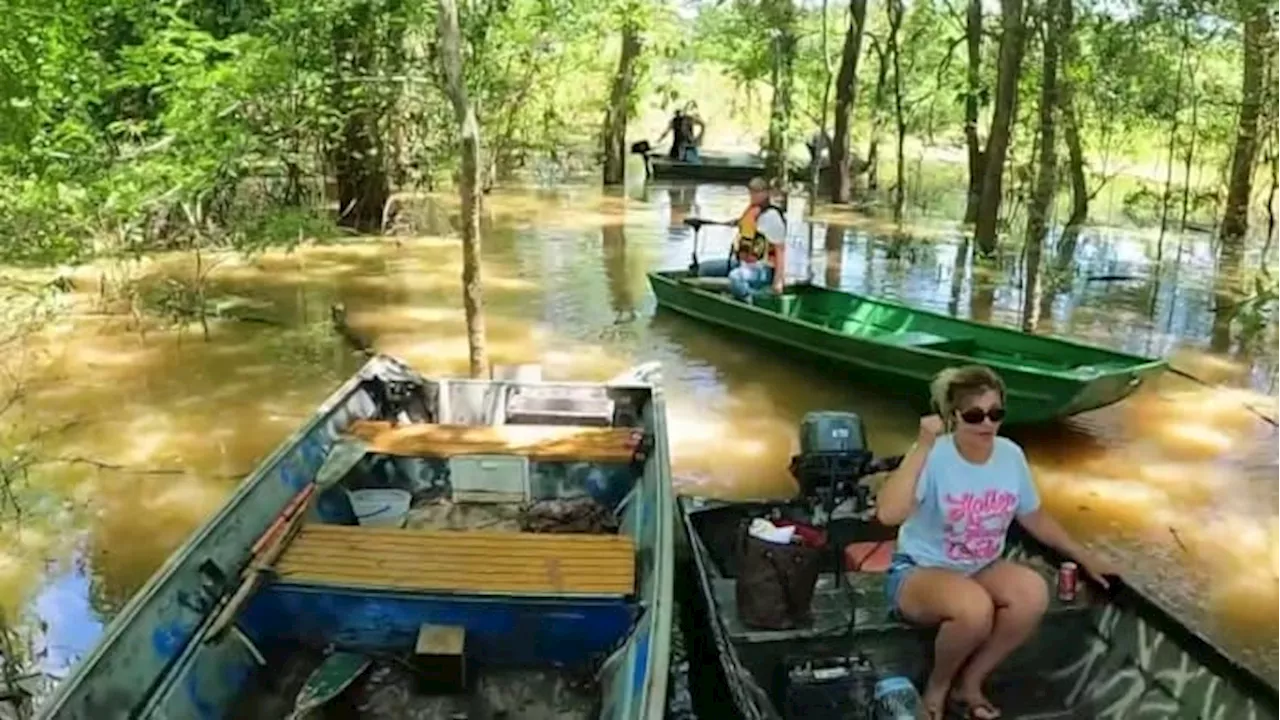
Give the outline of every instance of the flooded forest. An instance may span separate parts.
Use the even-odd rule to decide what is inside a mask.
[[[1182,620],[1257,674],[1277,676],[1280,590],[1277,442],[1277,153],[1277,4],[1263,0],[730,0],[458,0],[9,1],[0,17],[0,680],[45,694],[91,649],[118,610],[234,489],[372,350],[403,358],[424,373],[488,377],[491,366],[539,363],[546,378],[602,380],[642,361],[661,360],[678,491],[721,498],[792,493],[787,466],[803,414],[824,408],[858,411],[877,454],[903,453],[918,428],[914,413],[853,377],[656,308],[646,273],[686,267],[695,243],[685,217],[734,218],[748,201],[745,185],[652,180],[632,145],[659,141],[677,108],[701,118],[703,155],[759,156],[788,207],[788,276],[983,322],[1169,360],[1172,371],[1122,404],[1012,434],[1026,449],[1047,509]],[[700,252],[727,253],[731,230],[707,228]],[[809,171],[813,139],[827,149],[833,182]]]

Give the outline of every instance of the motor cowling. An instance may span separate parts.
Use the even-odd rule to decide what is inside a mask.
[[[814,505],[824,507],[828,512],[845,499],[854,498],[856,509],[865,509],[869,501],[866,487],[857,484],[874,458],[867,446],[865,431],[860,416],[855,413],[838,411],[816,411],[805,414],[800,426],[800,453],[792,458],[791,471],[799,486],[801,494]]]

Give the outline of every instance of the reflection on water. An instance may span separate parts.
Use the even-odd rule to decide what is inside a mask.
[[[87,649],[109,618],[261,457],[292,431],[359,361],[328,329],[329,303],[345,302],[350,324],[380,350],[403,357],[426,373],[463,374],[468,366],[457,240],[443,237],[457,210],[446,202],[431,202],[418,215],[429,231],[419,238],[346,243],[221,261],[209,293],[252,299],[259,322],[217,322],[211,339],[152,328],[144,337],[126,317],[85,314],[29,341],[39,360],[26,383],[20,424],[33,432],[46,428],[36,475],[39,502],[20,526],[9,524],[0,551],[0,606],[48,622],[46,665],[56,669]],[[578,190],[499,194],[487,199],[484,282],[490,359],[496,364],[541,363],[550,378],[604,379],[639,361],[663,361],[674,456],[683,491],[735,497],[778,495],[793,490],[785,469],[803,413],[820,409],[855,410],[866,419],[873,449],[886,455],[904,451],[917,419],[845,370],[832,369],[672,314],[655,312],[645,272],[686,265],[693,245],[683,217],[732,218],[745,203],[745,191],[706,187],[649,190],[639,200]],[[1277,617],[1276,433],[1241,406],[1245,401],[1274,416],[1274,398],[1204,388],[1174,378],[1124,405],[1019,437],[1036,465],[1047,508],[1118,560],[1131,576],[1265,673],[1275,674]],[[1180,349],[1179,337],[1202,343],[1214,320],[1203,246],[1187,239],[1187,262],[1176,283],[1152,284],[1141,244],[1115,231],[1088,230],[1044,251],[1065,272],[1050,273],[1037,313],[1038,329],[1140,354],[1177,354],[1179,366],[1209,380],[1274,392],[1275,353],[1252,354],[1244,343],[1212,358]],[[1018,326],[1023,322],[1022,272],[1015,258],[997,266],[972,258],[968,243],[946,224],[914,227],[905,235],[863,216],[809,230],[795,201],[790,208],[794,274],[987,322]],[[730,229],[706,228],[701,254],[726,252]],[[190,276],[189,258],[157,259],[148,271]],[[76,279],[90,308],[102,269],[86,267]],[[1089,280],[1099,275],[1135,277],[1120,281]],[[802,267],[809,244],[814,268]]]

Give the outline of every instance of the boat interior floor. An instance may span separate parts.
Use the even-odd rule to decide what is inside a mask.
[[[348,718],[399,720],[415,718],[465,718],[469,720],[496,720],[500,718],[517,718],[533,720],[585,720],[598,715],[600,695],[592,679],[568,671],[549,669],[489,669],[473,666],[473,676],[465,693],[445,694],[423,687],[416,678],[420,676],[396,659],[375,659],[366,671],[334,700],[306,717],[310,720],[344,720]],[[259,673],[255,685],[243,694],[230,717],[245,720],[278,720],[289,717],[294,707],[294,700],[310,674],[322,661],[323,653],[308,649],[294,649],[268,661],[280,671]]]
[[[921,688],[931,663],[936,629],[911,626],[891,615],[884,588],[885,574],[869,572],[847,572],[847,585],[837,584],[835,573],[821,574],[812,604],[813,622],[810,626],[791,630],[755,630],[742,625],[738,615],[734,579],[719,577],[711,581],[720,615],[744,665],[758,678],[774,677],[777,666],[798,658],[836,657],[848,652],[851,645],[866,654],[883,673],[906,675]],[[1071,688],[1043,680],[1050,668],[1061,667],[1072,649],[1078,647],[1078,638],[1089,632],[1091,621],[1086,603],[1063,603],[1054,598],[1042,623],[1038,637],[1022,646],[996,670],[987,685],[988,696],[1003,712],[1003,718],[1095,718],[1089,710],[1068,707],[1067,698]],[[1049,582],[1054,572],[1045,565],[1036,567]]]

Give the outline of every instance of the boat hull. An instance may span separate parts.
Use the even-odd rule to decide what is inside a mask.
[[[1275,686],[1246,670],[1138,591],[1121,583],[1108,598],[1093,587],[1089,600],[1066,604],[1054,599],[1037,635],[999,668],[988,686],[1009,718],[1149,718],[1196,717],[1276,719],[1278,695]],[[884,575],[849,572],[856,599],[840,616],[830,606],[849,597],[833,590],[830,572],[818,583],[812,626],[788,631],[750,630],[736,618],[731,564],[717,539],[743,517],[758,516],[777,506],[764,503],[728,503],[684,497],[678,499],[685,532],[690,535],[701,604],[717,648],[736,714],[749,720],[780,720],[783,716],[772,681],[783,662],[864,653],[871,658],[878,676],[905,676],[921,688],[929,668],[933,631],[907,626],[889,616],[884,593]],[[1059,558],[1026,537],[1012,536],[1007,558],[1042,569],[1049,583]]]
[[[177,550],[111,622],[99,643],[37,711],[38,718],[226,718],[261,662],[254,648],[313,641],[404,652],[413,650],[411,623],[457,621],[471,633],[469,651],[488,649],[513,660],[556,667],[606,658],[599,668],[600,717],[634,720],[656,720],[663,717],[668,673],[673,571],[672,534],[675,523],[663,399],[659,388],[619,378],[609,384],[426,380],[393,358],[378,356],[322,403],[316,414],[245,479],[226,504]],[[635,412],[634,423],[653,439],[619,519],[637,549],[634,597],[628,600],[510,594],[414,593],[284,582],[284,577],[264,584],[253,596],[230,632],[214,634],[215,618],[253,556],[254,545],[298,491],[313,480],[338,439],[354,421],[401,418],[405,386],[436,403],[432,418],[452,407],[452,422],[486,425],[490,400],[528,385],[535,389],[601,390]],[[534,634],[524,648],[501,644],[500,634],[521,627]],[[324,496],[309,516],[313,522],[334,523]],[[570,481],[563,477],[542,483],[562,486]]]
[[[753,178],[767,176],[763,163],[750,163],[714,156],[704,157],[702,162],[690,163],[673,160],[667,156],[651,156],[647,158],[649,178],[653,180],[664,181],[684,181],[744,185]],[[791,168],[791,177],[801,182],[808,182],[812,170],[806,165],[796,165]],[[828,187],[832,177],[832,169],[825,167],[820,170],[820,187]]]
[[[790,287],[784,298],[763,298],[755,305],[735,301],[724,292],[690,283],[686,271],[649,273],[658,306],[803,355],[839,363],[839,374],[850,381],[873,386],[900,398],[921,413],[929,412],[929,382],[942,368],[978,362],[995,368],[1007,385],[1008,424],[1042,423],[1113,404],[1135,392],[1143,383],[1166,370],[1165,362],[1135,357],[1047,337],[1031,335],[954,318],[862,296],[806,285]],[[852,335],[843,328],[855,325],[860,314],[878,322],[897,325],[901,331],[875,337]],[[819,299],[830,314],[806,315],[807,298]],[[1017,357],[1035,358],[1045,369],[1018,362]],[[916,340],[932,340],[932,345],[912,344]]]

